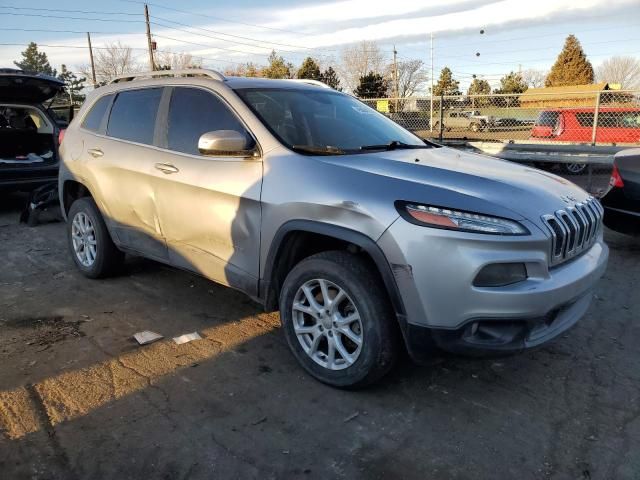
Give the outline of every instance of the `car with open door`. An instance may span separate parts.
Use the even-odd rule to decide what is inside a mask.
[[[0,69],[0,191],[27,191],[49,182],[56,182],[58,171],[58,149],[60,136],[64,131],[45,105],[64,89],[64,82],[51,76],[31,73],[15,69]]]

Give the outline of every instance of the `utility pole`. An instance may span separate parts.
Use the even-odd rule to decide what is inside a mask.
[[[394,88],[395,108],[395,112],[397,112],[398,108],[399,87],[398,82],[397,58],[397,51],[394,44],[393,49],[393,76]]]
[[[88,47],[89,49],[90,61],[92,77],[92,81],[94,89],[97,88],[97,84],[96,77],[94,60],[91,41],[90,33],[88,31],[87,33]]]
[[[431,66],[430,81],[431,87],[430,94],[431,92],[430,99],[430,131],[433,132],[433,100],[434,90],[433,92],[434,85],[433,81],[434,77],[434,51],[433,32],[430,35],[430,56]]]
[[[144,11],[146,26],[146,33],[148,44],[149,62],[151,71],[156,71],[153,52],[153,47],[151,35],[150,22],[149,18],[148,5],[144,3]]]

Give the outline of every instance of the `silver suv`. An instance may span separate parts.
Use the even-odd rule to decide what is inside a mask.
[[[390,370],[403,345],[417,361],[439,348],[469,354],[516,352],[552,340],[577,322],[589,308],[593,287],[606,268],[608,249],[602,238],[602,208],[599,202],[570,182],[546,172],[482,156],[462,152],[423,141],[359,101],[316,82],[225,77],[214,71],[193,70],[151,73],[119,79],[93,92],[69,127],[61,147],[60,199],[68,221],[68,239],[73,260],[84,275],[94,279],[119,271],[125,253],[143,256],[194,272],[244,292],[272,311],[279,309],[285,337],[298,362],[314,377],[333,386],[350,387],[372,383]]]

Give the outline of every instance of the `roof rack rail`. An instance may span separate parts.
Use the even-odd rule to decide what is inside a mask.
[[[292,81],[300,83],[304,83],[330,89],[332,88],[328,85],[318,80],[308,79],[293,79],[289,80]]]
[[[224,75],[218,71],[206,69],[180,69],[178,70],[165,70],[135,73],[119,76],[112,79],[109,83],[111,84],[132,81],[137,79],[170,76],[205,76],[220,81],[225,81],[226,79]]]

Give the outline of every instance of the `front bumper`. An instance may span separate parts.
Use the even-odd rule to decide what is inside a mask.
[[[471,352],[492,351],[515,351],[541,344],[555,337],[575,324],[588,308],[593,288],[606,269],[609,248],[603,243],[601,233],[591,248],[578,257],[553,268],[548,267],[549,238],[535,225],[522,221],[533,234],[525,237],[513,237],[463,233],[417,226],[399,218],[378,241],[390,264],[405,308],[406,317],[405,338],[408,344],[419,343],[423,337],[447,350]],[[525,263],[529,279],[503,287],[474,287],[473,280],[481,269],[489,263]]]

